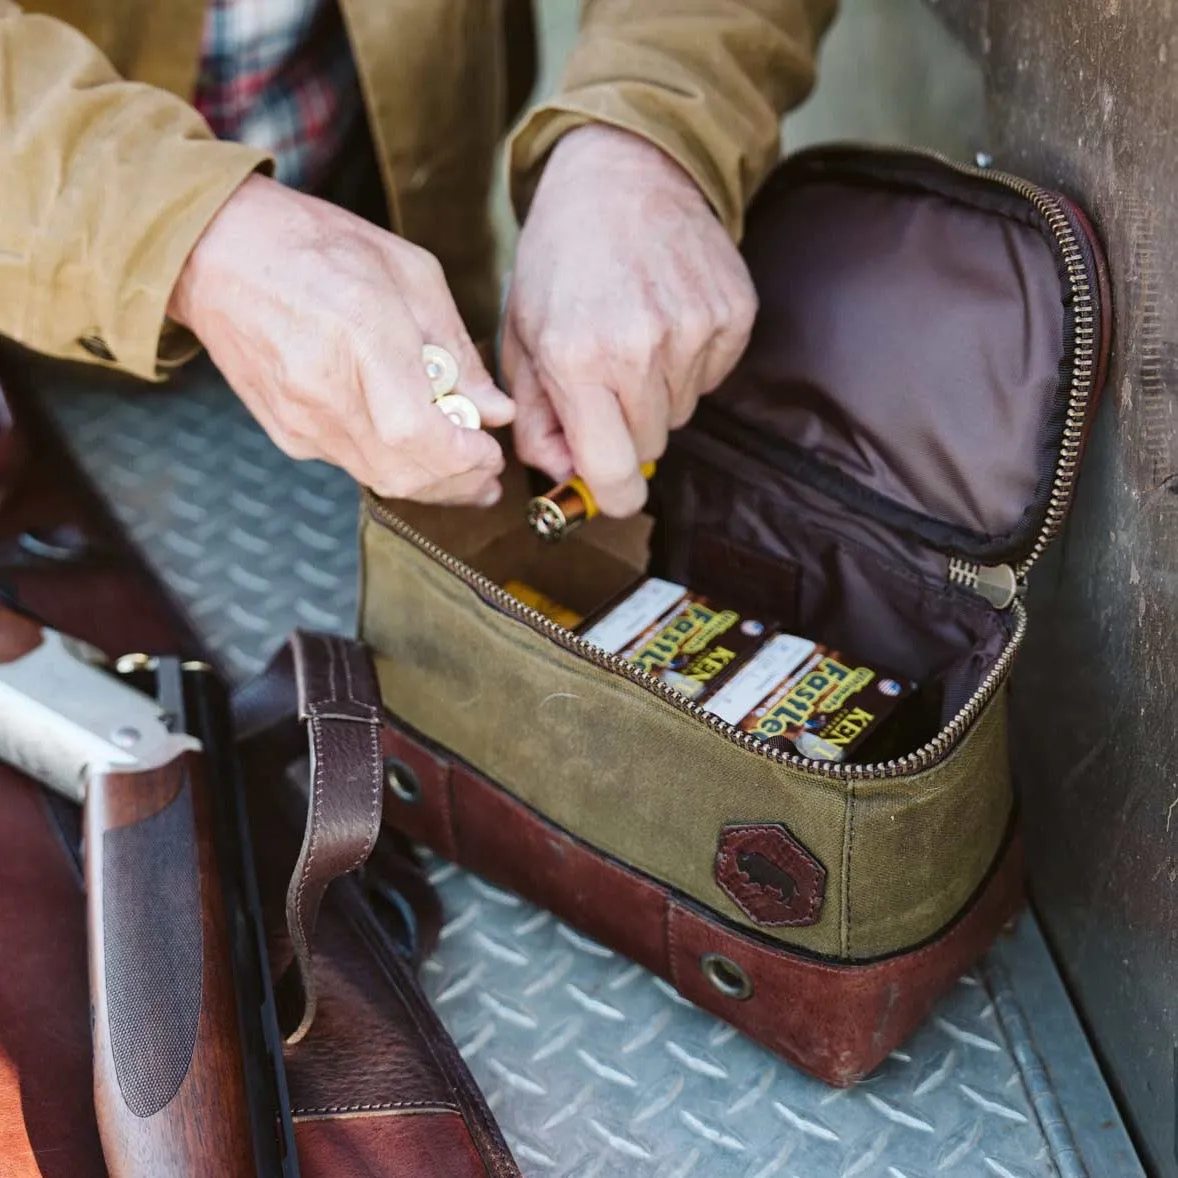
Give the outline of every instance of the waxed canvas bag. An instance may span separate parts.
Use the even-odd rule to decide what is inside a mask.
[[[1013,177],[911,152],[833,146],[786,160],[756,198],[742,247],[761,298],[758,320],[743,362],[673,439],[653,481],[648,519],[623,524],[596,519],[560,545],[545,547],[524,525],[528,486],[522,470],[509,470],[505,500],[490,511],[426,508],[368,498],[362,513],[363,583],[360,633],[374,653],[388,716],[386,822],[539,904],[669,980],[681,993],[815,1075],[840,1085],[867,1074],[925,1017],[934,1001],[982,951],[1022,902],[1022,865],[1006,738],[1007,679],[1028,625],[1021,594],[1038,558],[1063,524],[1105,368],[1110,305],[1101,251],[1084,216],[1067,198]],[[517,578],[584,614],[597,608],[643,571],[678,581],[921,683],[924,729],[913,745],[882,764],[834,763],[772,750],[514,599],[501,585]]]

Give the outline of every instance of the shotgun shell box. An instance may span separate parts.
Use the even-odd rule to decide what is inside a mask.
[[[703,705],[714,714],[769,745],[818,760],[843,761],[875,731],[915,689],[915,683],[865,665],[841,653],[802,638],[782,633],[773,636]]]
[[[581,636],[587,641],[628,660],[693,700],[700,700],[726,680],[760,645],[768,627],[762,622],[721,607],[681,585],[656,578],[645,578],[587,625]]]

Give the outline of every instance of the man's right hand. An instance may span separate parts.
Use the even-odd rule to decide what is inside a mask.
[[[462,323],[438,263],[429,253],[336,207],[256,175],[247,180],[210,223],[185,265],[168,306],[169,316],[195,332],[226,379],[277,445],[294,458],[319,458],[339,466],[381,496],[442,503],[492,504],[499,496],[504,454],[489,433],[458,428],[434,405],[421,354],[424,343],[438,344],[457,358],[460,374],[459,391],[476,404],[487,427],[509,425],[515,406],[493,383]]]

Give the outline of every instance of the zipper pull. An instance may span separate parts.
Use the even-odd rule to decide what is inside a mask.
[[[950,557],[948,575],[950,582],[961,585],[975,592],[997,609],[1006,610],[1023,591],[1024,586],[1020,583],[1013,567],[1007,564],[985,566]]]

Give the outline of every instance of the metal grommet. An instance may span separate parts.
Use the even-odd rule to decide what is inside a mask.
[[[415,772],[403,762],[391,757],[385,760],[384,767],[386,781],[391,791],[398,799],[407,804],[417,804],[421,802],[423,795],[421,784]]]
[[[716,953],[705,953],[700,960],[700,968],[708,982],[723,996],[738,1001],[748,1000],[753,994],[753,984],[745,970],[730,958]]]
[[[137,671],[154,670],[158,667],[158,660],[155,656],[151,656],[144,653],[131,653],[119,657],[115,663],[115,670],[120,673],[125,674]]]

